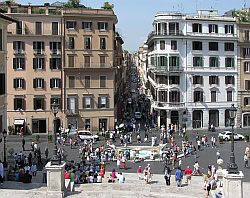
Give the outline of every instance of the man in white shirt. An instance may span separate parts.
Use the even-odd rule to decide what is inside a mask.
[[[120,183],[124,183],[125,181],[125,177],[121,174],[123,173],[119,173],[117,177],[118,179],[119,184]]]
[[[97,177],[97,183],[102,183],[102,178],[99,174]]]

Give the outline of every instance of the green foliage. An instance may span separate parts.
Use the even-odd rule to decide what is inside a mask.
[[[249,135],[246,135],[245,138],[246,141],[249,141]]]
[[[64,4],[64,7],[69,8],[77,8],[82,7],[80,3],[80,0],[68,0],[68,2]]]
[[[45,14],[45,9],[36,8],[32,8],[32,14]]]
[[[186,135],[185,134],[184,139],[187,143],[188,139],[188,136]]]
[[[52,141],[53,137],[52,139],[52,135],[48,135],[48,141]]]
[[[223,142],[223,137],[220,136],[219,138],[219,142]]]
[[[36,135],[36,141],[38,142],[40,138],[40,135]]]
[[[245,10],[236,10],[238,11],[234,10],[232,13],[233,18],[234,17],[237,17],[240,22],[250,22],[250,12],[248,12]]]
[[[60,15],[61,15],[61,10],[49,10],[49,14]]]
[[[11,133],[15,132],[14,131],[14,127],[12,126],[8,126],[8,131]]]
[[[107,9],[113,9],[114,8],[114,4],[110,4],[109,2],[104,2],[104,5],[100,8]]]

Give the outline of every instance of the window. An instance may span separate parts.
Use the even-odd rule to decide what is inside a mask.
[[[244,97],[244,106],[249,106],[250,104],[250,97]]]
[[[33,88],[42,89],[44,88],[44,79],[40,78],[35,78],[37,79],[33,79]]]
[[[202,50],[202,42],[198,41],[194,41],[192,42],[193,50]]]
[[[76,28],[77,22],[75,21],[66,21],[66,29],[75,29]]]
[[[52,35],[58,35],[59,33],[58,22],[52,22]]]
[[[75,96],[69,96],[67,99],[67,109],[70,110],[70,113],[75,114],[78,112],[78,98]]]
[[[69,49],[75,49],[75,37],[69,37],[69,41],[68,46]]]
[[[194,102],[203,102],[203,91],[194,91]]]
[[[234,85],[235,81],[234,76],[225,76],[225,83],[226,85],[230,84]]]
[[[16,24],[16,34],[21,35],[23,33],[22,28],[23,30],[22,24],[23,26],[23,22],[22,21],[18,21]]]
[[[210,86],[212,84],[217,84],[218,85],[219,84],[219,80],[218,76],[209,76],[209,82]]]
[[[194,23],[192,25],[192,31],[195,32],[202,33],[202,24]]]
[[[160,50],[165,50],[165,41],[160,41]]]
[[[227,101],[230,102],[232,101],[232,91],[227,91]]]
[[[50,79],[50,88],[61,88],[61,79],[57,78],[54,78]]]
[[[219,67],[219,61],[218,57],[210,57],[209,60],[209,66],[212,67]]]
[[[243,57],[246,58],[250,58],[250,48],[243,48]]]
[[[33,69],[36,69],[34,70],[38,69],[39,70],[40,69],[41,70],[45,69],[45,58],[33,58]]]
[[[85,96],[84,98],[83,96],[83,106],[84,110],[86,108],[93,108],[94,104],[93,103],[93,98],[89,96]]]
[[[85,37],[84,40],[84,48],[87,49],[91,49],[91,38],[89,37]]]
[[[14,101],[14,110],[25,110],[24,105],[24,97],[22,96],[15,96]]]
[[[194,84],[198,84],[202,85],[203,83],[203,76],[193,76],[193,84],[196,85]]]
[[[218,51],[218,42],[209,42],[209,51]]]
[[[84,56],[84,67],[86,68],[90,68],[90,64],[91,60],[90,62],[91,57],[89,56]]]
[[[61,97],[59,96],[52,96],[50,99],[50,107],[52,110],[52,105],[55,101],[55,104],[57,104],[59,109],[61,109]]]
[[[68,67],[75,67],[75,57],[73,56],[68,56]]]
[[[69,88],[75,88],[75,76],[69,76]]]
[[[102,96],[98,97],[98,108],[109,108],[109,98],[106,96]]]
[[[227,51],[234,51],[234,43],[225,43],[224,46],[224,50]]]
[[[82,29],[87,30],[91,30],[92,28],[92,22],[82,22]]]
[[[25,42],[21,41],[13,41],[13,49],[15,54],[23,54],[25,50]]]
[[[100,49],[106,49],[106,38],[100,38]]]
[[[179,57],[177,56],[170,56],[169,59],[169,66],[172,67],[179,67]]]
[[[98,22],[98,29],[101,30],[108,30],[108,23],[106,22]]]
[[[169,102],[180,102],[180,92],[178,91],[170,91],[169,94]]]
[[[3,31],[4,30],[0,29],[0,51],[3,51]]]
[[[245,90],[250,90],[250,80],[245,80]]]
[[[165,56],[159,56],[158,59],[158,63],[157,61],[158,66],[167,66],[168,65],[167,61],[167,57]]]
[[[211,91],[211,102],[216,102],[216,91]]]
[[[218,33],[218,25],[214,24],[209,24],[209,33]]]
[[[168,97],[167,99],[168,93],[167,91],[159,91],[159,95],[158,93],[159,99],[157,99],[161,102],[168,102]]]
[[[248,38],[250,38],[249,34],[250,36],[250,30],[244,30],[244,41],[249,41],[250,39]]]
[[[52,55],[59,55],[61,50],[61,42],[50,42],[50,50]]]
[[[105,67],[106,59],[106,57],[104,56],[100,56],[100,67]]]
[[[36,21],[35,26],[36,35],[42,35],[42,22],[37,22]]]
[[[35,95],[34,102],[34,110],[44,110],[45,108],[45,106],[44,97],[36,96]]]
[[[43,54],[44,52],[45,47],[44,46],[44,42],[36,41],[34,41],[33,44],[33,49],[35,54]]]
[[[225,58],[225,67],[233,68],[234,66],[234,61],[235,63],[234,58],[227,58],[229,57]]]
[[[178,76],[169,76],[169,83],[170,85],[175,84],[179,85],[180,83],[180,77]]]
[[[90,76],[86,76],[84,77],[85,79],[85,88],[90,88],[90,84],[91,78]]]
[[[234,34],[234,29],[233,25],[225,25],[225,34]]]
[[[177,41],[175,40],[171,40],[171,50],[177,50]]]
[[[106,76],[100,76],[100,88],[106,88]]]
[[[55,70],[61,69],[61,58],[50,58],[50,69]]]
[[[13,69],[16,70],[16,69],[19,70],[24,70],[25,68],[25,58],[13,58]]]
[[[250,66],[249,68],[250,63],[248,62],[244,62],[244,72],[250,72]]]
[[[179,30],[179,23],[169,23],[169,34],[172,35],[178,35],[180,33]]]
[[[0,73],[0,95],[4,95],[5,93],[5,88],[6,84],[5,79],[5,74],[4,73]]]
[[[17,89],[24,89],[25,87],[25,80],[22,78],[18,78],[14,79],[14,88]]]
[[[89,119],[85,119],[85,123],[84,121],[85,125],[85,130],[90,130],[91,128],[91,120]]]
[[[202,67],[203,65],[203,57],[193,57],[193,66],[196,67]]]

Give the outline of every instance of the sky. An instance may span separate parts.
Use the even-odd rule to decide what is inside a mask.
[[[148,35],[152,30],[152,24],[155,16],[158,12],[165,11],[180,11],[184,13],[196,13],[196,9],[214,9],[218,10],[220,15],[232,9],[240,9],[244,6],[244,2],[246,3],[246,7],[250,7],[250,0],[85,0],[81,0],[81,3],[88,7],[95,8],[99,8],[107,1],[111,4],[114,4],[114,11],[118,18],[118,23],[116,27],[118,31],[122,36],[124,43],[123,48],[129,51],[134,51],[138,50],[140,46],[142,46]],[[19,4],[26,4],[31,3],[31,5],[42,5],[45,3],[52,3],[58,0],[16,0]],[[59,1],[63,2],[67,2],[67,0],[59,0]]]

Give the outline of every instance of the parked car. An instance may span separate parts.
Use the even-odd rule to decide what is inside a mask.
[[[141,119],[141,113],[139,112],[135,112],[135,119]]]
[[[225,131],[221,133],[219,133],[218,137],[222,137],[224,139],[222,140],[229,141],[230,139],[232,134],[233,133],[229,131]],[[234,133],[234,139],[237,140],[243,140],[246,138],[244,136],[240,134]]]
[[[78,131],[79,138],[82,140],[91,140],[96,139],[94,140],[99,140],[99,136],[98,135],[94,135],[89,131],[82,130]]]

